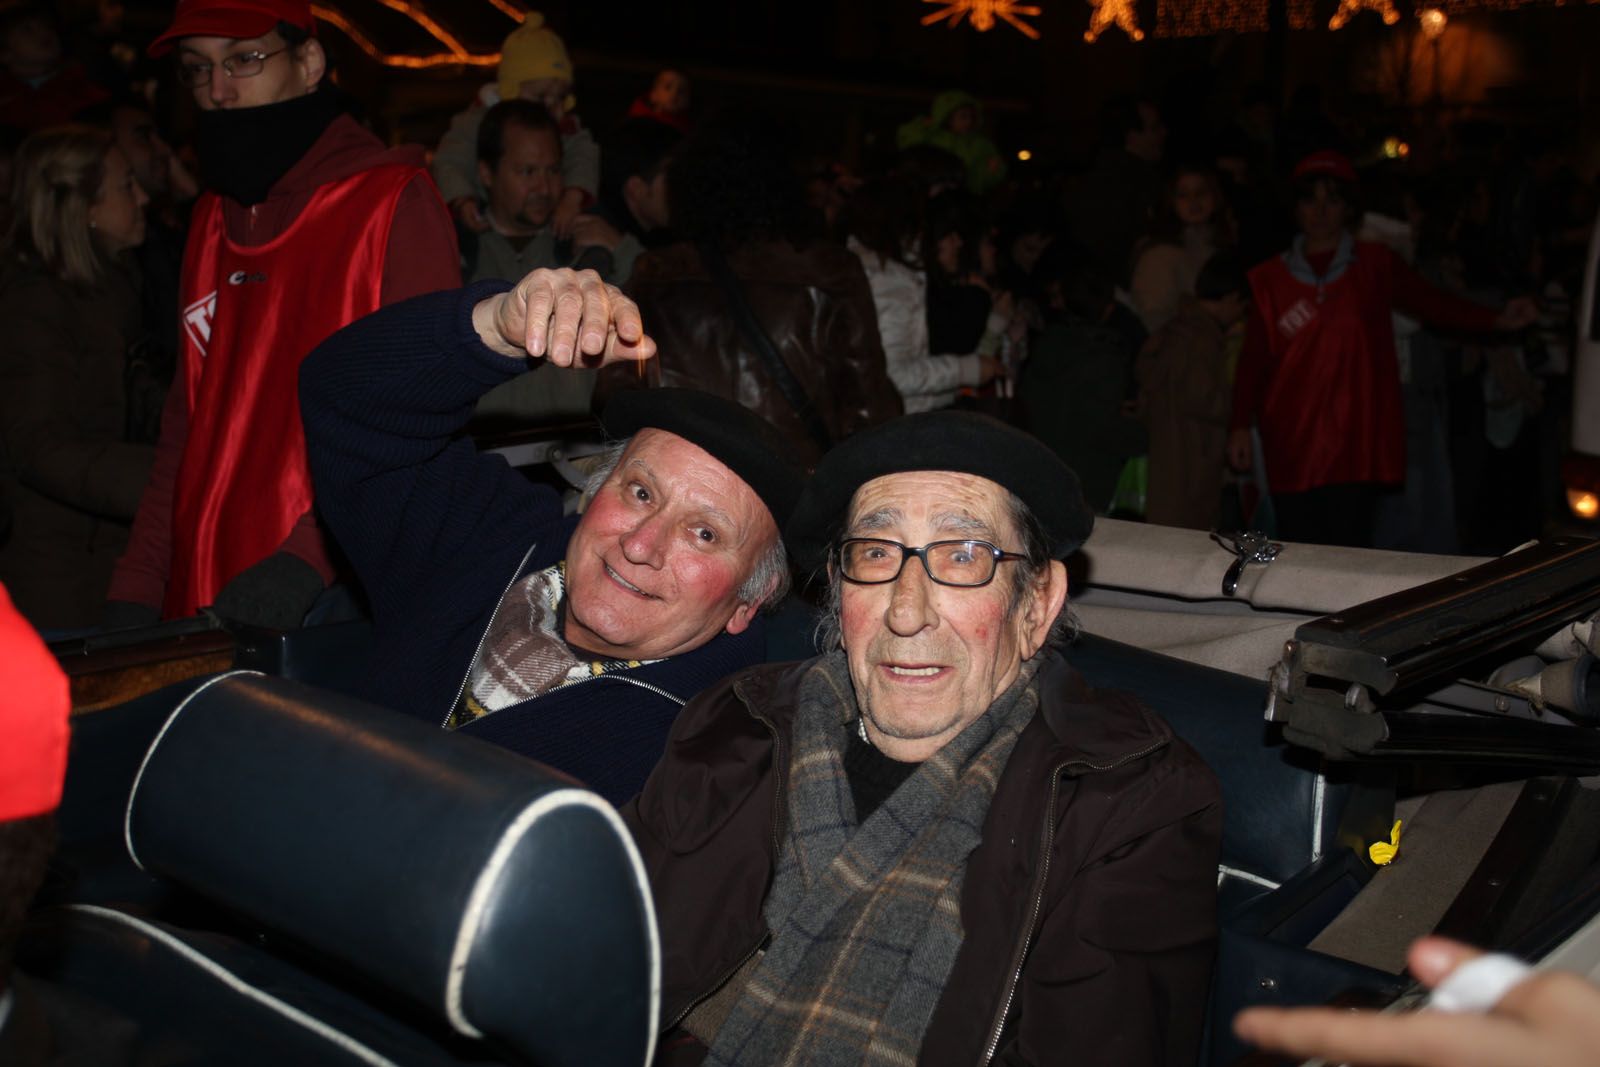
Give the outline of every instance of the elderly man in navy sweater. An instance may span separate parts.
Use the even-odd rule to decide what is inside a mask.
[[[375,648],[363,696],[522,752],[576,776],[616,804],[635,794],[661,753],[669,727],[684,702],[728,673],[764,658],[760,608],[781,599],[788,586],[788,565],[779,533],[804,479],[770,424],[732,402],[690,390],[637,391],[617,398],[601,420],[616,442],[590,485],[593,498],[581,517],[564,517],[559,495],[511,470],[500,457],[482,455],[460,433],[481,394],[521,373],[562,374],[575,367],[649,358],[655,351],[631,302],[590,272],[540,270],[515,285],[485,282],[392,305],[337,332],[307,358],[301,372],[301,404],[319,509],[362,580],[373,608]]]

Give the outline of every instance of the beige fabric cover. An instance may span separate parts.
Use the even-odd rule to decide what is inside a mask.
[[[1286,543],[1274,563],[1245,567],[1233,599],[1222,596],[1222,581],[1235,557],[1203,532],[1102,518],[1072,565],[1077,593],[1071,605],[1086,631],[1193,662],[1260,678],[1280,659],[1285,642],[1301,622],[1468,569],[1484,561],[1480,558],[1430,555]]]

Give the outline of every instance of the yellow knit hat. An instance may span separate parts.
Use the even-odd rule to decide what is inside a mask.
[[[520,87],[525,81],[549,78],[563,79],[570,83],[573,79],[573,70],[563,41],[556,33],[544,27],[544,16],[538,12],[529,12],[519,27],[504,39],[498,71],[498,86],[501,100],[516,99]]]

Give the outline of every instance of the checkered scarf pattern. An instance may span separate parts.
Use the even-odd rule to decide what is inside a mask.
[[[562,687],[588,680],[607,672],[640,666],[645,660],[580,660],[560,634],[561,604],[565,594],[565,561],[520,578],[507,589],[492,619],[479,656],[472,666],[469,683],[450,720],[452,730],[484,715],[507,708]]]
[[[987,711],[923,765],[859,827],[842,761],[846,732],[859,717],[844,655],[838,651],[815,662],[801,682],[791,755],[788,826],[765,915],[774,938],[709,1050],[708,1064],[914,1065],[922,1039],[962,941],[959,902],[967,858],[977,846],[997,782],[1020,732],[1038,708],[1033,662],[1024,663],[1020,677]]]

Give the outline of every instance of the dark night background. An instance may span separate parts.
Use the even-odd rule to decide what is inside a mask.
[[[664,64],[681,67],[693,78],[698,112],[732,101],[768,109],[804,132],[817,152],[860,165],[940,88],[965,87],[986,100],[991,131],[1008,156],[1026,147],[1037,170],[1078,165],[1090,152],[1096,105],[1119,92],[1141,91],[1160,101],[1178,139],[1227,124],[1252,91],[1284,104],[1304,85],[1319,87],[1331,115],[1374,139],[1399,134],[1426,149],[1428,131],[1469,118],[1540,131],[1577,146],[1585,171],[1600,162],[1593,52],[1600,35],[1600,4],[1573,3],[1496,11],[1451,2],[1449,24],[1435,51],[1421,36],[1412,3],[1395,0],[1403,19],[1388,27],[1372,12],[1357,16],[1345,29],[1228,34],[1202,38],[1157,38],[1155,0],[1139,7],[1147,38],[1136,44],[1113,28],[1092,45],[1081,40],[1091,10],[1085,0],[1038,0],[1037,41],[1002,23],[988,32],[919,23],[935,6],[913,0],[821,0],[809,3],[762,3],[716,0],[671,4],[611,4],[555,0],[540,7],[573,53],[580,115],[603,133]],[[369,108],[368,117],[391,139],[431,143],[493,68],[400,69],[377,64],[335,27],[325,26],[322,34],[338,65],[340,82]],[[421,55],[443,51],[413,20],[375,0],[332,0],[328,4],[387,53]],[[418,5],[473,52],[494,52],[514,23],[485,0]],[[129,6],[127,28],[137,37],[154,36],[165,23],[169,6],[136,3]],[[1318,0],[1318,22],[1324,26],[1337,0]]]

